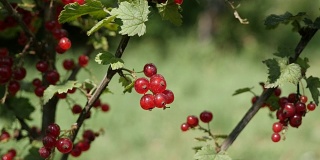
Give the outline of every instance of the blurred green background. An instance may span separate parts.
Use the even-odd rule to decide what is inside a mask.
[[[254,91],[259,94],[262,88],[257,84],[267,80],[267,69],[262,62],[265,58],[271,58],[278,46],[290,47],[294,48],[299,40],[299,34],[291,32],[292,26],[281,26],[275,30],[266,30],[263,24],[266,16],[272,14],[282,14],[286,11],[296,14],[300,11],[306,11],[312,20],[319,14],[319,1],[286,0],[282,1],[241,1],[241,7],[237,10],[243,18],[247,18],[251,24],[242,25],[235,19],[229,5],[222,1],[205,1],[185,0],[182,11],[184,23],[182,27],[175,27],[168,22],[162,21],[157,14],[151,14],[147,23],[147,34],[142,37],[135,37],[131,39],[123,57],[126,67],[130,69],[142,70],[144,64],[152,62],[158,67],[158,72],[166,78],[168,86],[175,94],[175,100],[170,109],[164,110],[156,109],[150,112],[141,109],[139,105],[140,95],[133,93],[123,95],[121,86],[118,82],[118,76],[114,77],[108,88],[115,94],[104,94],[101,98],[102,102],[110,103],[111,108],[110,112],[104,113],[94,110],[91,119],[85,122],[84,128],[96,130],[103,128],[105,132],[93,142],[89,151],[85,152],[78,158],[69,158],[81,160],[100,160],[104,159],[121,160],[192,160],[194,153],[192,147],[203,145],[206,143],[196,141],[193,137],[200,137],[205,134],[200,131],[190,130],[186,132],[180,132],[180,125],[185,122],[188,115],[198,115],[205,109],[213,112],[214,118],[210,126],[215,134],[229,134],[251,105],[252,94],[248,93],[237,96],[231,96],[236,89],[246,87],[255,87]],[[303,119],[302,127],[297,128],[290,128],[286,134],[286,140],[275,143],[271,142],[272,124],[277,120],[269,118],[269,109],[261,109],[230,148],[228,152],[233,159],[246,160],[320,160],[320,127],[318,119],[319,109],[307,114]],[[309,57],[311,67],[307,73],[309,75],[320,76],[319,69],[320,65],[319,44],[320,39],[317,34],[302,55]],[[68,106],[65,100],[61,100],[59,104],[57,122],[62,128],[69,128],[78,117],[70,114]],[[101,80],[107,67],[96,64],[92,58],[88,67],[92,70],[97,81]],[[83,52],[82,48],[78,47],[63,55],[57,56],[61,64],[63,59],[73,57]],[[282,88],[283,96],[295,91],[295,85],[288,84]],[[120,38],[109,38],[111,52],[115,51]],[[80,104],[85,105],[85,98],[78,93],[70,97]],[[88,72],[81,71],[77,80],[82,81],[88,78]],[[37,73],[27,75],[27,79],[31,80]],[[62,67],[58,65],[60,73],[64,74]],[[35,113],[35,117],[40,119],[40,113]],[[40,122],[30,122],[39,126]],[[38,104],[36,97],[33,104]]]

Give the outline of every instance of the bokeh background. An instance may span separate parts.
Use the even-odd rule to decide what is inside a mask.
[[[205,109],[213,112],[214,118],[210,126],[215,134],[229,134],[251,105],[252,94],[248,93],[236,96],[231,96],[237,88],[252,87],[257,94],[261,93],[261,88],[258,83],[267,80],[267,69],[262,61],[267,58],[271,58],[278,46],[282,46],[294,48],[299,40],[299,35],[293,32],[290,25],[280,27],[274,30],[266,30],[263,24],[265,17],[271,14],[282,14],[286,11],[296,14],[301,11],[306,11],[311,20],[319,15],[320,2],[316,1],[285,0],[279,1],[271,0],[241,1],[241,7],[237,10],[243,18],[247,18],[251,24],[245,25],[241,24],[233,17],[233,11],[228,4],[223,1],[185,0],[182,6],[183,24],[180,28],[160,19],[159,14],[151,14],[147,23],[147,34],[142,37],[132,37],[123,56],[126,68],[133,68],[137,71],[142,70],[144,64],[152,62],[158,67],[158,72],[166,78],[168,86],[175,94],[175,100],[170,109],[164,110],[156,109],[150,112],[141,109],[139,105],[140,95],[133,93],[123,95],[121,86],[118,82],[118,77],[116,75],[108,87],[114,94],[102,94],[101,101],[110,104],[111,109],[107,114],[94,110],[91,119],[85,122],[84,128],[96,130],[103,129],[104,133],[93,142],[89,151],[84,153],[78,158],[69,158],[81,160],[101,160],[105,159],[120,160],[192,160],[194,152],[191,147],[205,145],[205,142],[198,142],[193,138],[205,135],[202,131],[190,130],[182,133],[179,126],[185,122],[188,115],[198,115]],[[269,110],[265,108],[260,110],[227,152],[233,159],[246,160],[320,160],[320,140],[319,109],[307,114],[300,128],[290,128],[286,134],[286,140],[275,143],[271,142],[272,124],[277,120],[269,117]],[[307,71],[307,75],[320,76],[319,35],[316,35],[302,54],[310,59],[311,68]],[[68,105],[65,100],[61,100],[58,107],[57,122],[62,128],[69,128],[77,119],[77,115],[72,115]],[[92,70],[95,79],[100,82],[107,67],[96,64],[93,57],[88,67]],[[76,46],[67,53],[58,57],[58,61],[72,57],[80,52],[84,52],[83,46]],[[108,39],[110,46],[109,51],[115,52],[120,37],[112,37]],[[282,88],[282,96],[295,91],[295,85],[289,84]],[[78,92],[71,97],[78,103],[84,105],[86,99]],[[81,71],[77,79],[82,82],[90,76],[87,72]],[[30,73],[27,78],[32,79],[37,72]],[[35,119],[40,118],[40,112],[34,113]],[[40,125],[40,121],[32,121],[32,125]],[[37,104],[38,100],[31,94],[34,99],[33,103]],[[59,71],[64,74],[62,67],[58,66]],[[307,89],[305,94],[309,95]]]

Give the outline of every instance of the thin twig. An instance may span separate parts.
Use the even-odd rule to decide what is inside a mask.
[[[258,111],[262,105],[272,94],[276,88],[269,88],[263,92],[259,98],[252,106],[247,112],[241,120],[229,135],[223,142],[221,146],[220,151],[227,151],[227,150],[232,144],[236,139],[238,136],[250,121]],[[297,60],[301,53],[312,38],[314,36],[318,29],[310,28],[304,28],[303,31],[298,32],[302,35],[300,40],[295,49],[295,53],[293,57],[290,58],[289,63],[293,63]]]
[[[95,91],[91,97],[87,102],[86,106],[85,107],[82,111],[77,120],[76,125],[75,123],[76,126],[73,132],[74,134],[70,137],[72,141],[73,143],[83,123],[86,118],[87,113],[89,113],[89,112],[92,107],[94,103],[100,96],[104,90],[106,88],[113,77],[117,72],[117,70],[112,70],[110,66],[106,74]],[[124,51],[128,43],[130,38],[128,35],[124,35],[121,40],[115,54],[115,57],[120,58],[121,58]],[[61,159],[62,160],[67,160],[69,155],[70,154],[64,154]]]

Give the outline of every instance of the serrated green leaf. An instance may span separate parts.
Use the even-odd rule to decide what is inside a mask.
[[[250,88],[248,87],[244,88],[241,88],[236,90],[232,95],[233,96],[247,92],[249,92],[254,88],[252,87]]]
[[[163,3],[157,4],[157,6],[158,10],[163,20],[168,20],[172,23],[177,26],[180,26],[182,23],[182,16],[179,11],[179,6],[172,0],[168,0],[164,5]]]
[[[264,102],[267,104],[274,110],[281,108],[280,107],[279,102],[278,104],[279,100],[279,96],[278,98],[277,96],[273,94]]]
[[[148,3],[148,1],[144,0],[136,0],[130,3],[126,1],[120,3],[118,8],[113,8],[110,13],[110,15],[115,16],[120,19],[124,23],[121,27],[121,31],[119,33],[123,35],[133,36],[136,35],[140,36],[144,35],[146,31],[146,27],[145,22],[148,21],[148,14],[150,13]]]
[[[61,94],[62,93],[67,93],[67,91],[73,88],[79,88],[81,85],[81,83],[79,83],[76,81],[68,81],[64,84],[56,85],[49,85],[49,86],[44,92],[43,99],[43,103],[45,104],[57,93]]]
[[[271,29],[275,28],[280,24],[287,24],[294,21],[299,21],[303,20],[306,15],[306,13],[304,12],[300,12],[296,15],[293,15],[289,12],[287,12],[281,15],[278,15],[272,14],[266,18],[265,23],[264,23],[267,28]]]
[[[317,17],[314,22],[313,25],[314,28],[320,29],[320,17]]]
[[[203,137],[195,137],[196,140],[199,141],[205,142],[209,140],[212,140],[212,138],[205,136],[201,136]]]
[[[282,58],[276,60],[280,68],[280,75],[278,79],[277,78],[275,82],[268,81],[266,85],[264,86],[267,88],[274,88],[280,86],[281,86],[286,83],[288,83],[288,82],[296,85],[300,80],[302,76],[301,72],[301,68],[298,64],[294,63],[288,64],[288,59],[286,58]]]
[[[312,96],[313,100],[316,103],[317,107],[319,103],[319,99],[320,93],[318,88],[320,88],[320,79],[317,77],[315,77],[311,76],[306,79],[307,85],[307,89],[308,87]]]
[[[280,67],[276,59],[269,59],[262,62],[265,63],[267,66],[269,71],[268,74],[269,74],[268,77],[268,81],[271,83],[275,82],[280,76]]]
[[[123,93],[128,93],[126,92],[131,93],[132,91],[133,86],[134,88],[134,81],[131,80],[133,79],[129,78],[131,77],[125,76],[126,77],[120,76],[119,81],[124,88]]]
[[[215,150],[213,146],[208,144],[208,145],[202,147],[200,151],[199,149],[195,155],[194,154],[194,159],[201,160],[214,160],[216,156],[216,154]]]
[[[31,120],[31,118],[30,116],[35,110],[34,106],[31,105],[28,98],[25,98],[21,97],[19,98],[13,98],[8,101],[10,106],[12,109],[14,113],[18,118]]]
[[[215,158],[214,160],[232,160],[232,158],[230,156],[225,153],[218,153]]]
[[[89,36],[94,32],[98,31],[100,28],[104,27],[108,27],[108,24],[112,22],[115,18],[115,16],[110,16],[106,18],[104,19],[103,19],[97,23],[88,31],[87,30],[87,35]]]
[[[13,111],[12,111],[8,109],[2,104],[0,104],[0,131],[3,128],[8,128],[12,127],[13,123],[16,119],[16,118]]]
[[[306,73],[307,69],[311,66],[307,63],[309,63],[309,59],[305,57],[304,59],[303,59],[299,57],[296,61],[296,62],[301,68],[301,70],[302,74]]]
[[[62,23],[70,22],[76,20],[80,17],[84,15],[89,15],[96,19],[99,19],[104,18],[107,16],[107,12],[105,10],[104,12],[104,7],[102,3],[100,1],[94,0],[86,0],[86,3],[82,5],[80,5],[77,3],[71,3],[64,6],[64,10],[60,13],[59,18],[59,22]]]
[[[106,37],[102,36],[98,36],[94,38],[89,39],[91,40],[90,41],[92,44],[94,48],[94,49],[98,50],[99,49],[103,49],[101,50],[107,51],[109,47],[108,42]],[[91,37],[93,37],[92,35]]]
[[[119,69],[124,67],[124,61],[120,58],[115,57],[114,55],[108,52],[103,52],[105,53],[100,53],[96,55],[95,60],[98,64],[107,65],[109,65],[110,64],[112,69],[114,70]]]
[[[274,53],[274,55],[282,58],[289,57],[293,55],[295,54],[293,53],[295,53],[293,49],[291,48],[278,47],[278,51],[277,49],[278,52]]]

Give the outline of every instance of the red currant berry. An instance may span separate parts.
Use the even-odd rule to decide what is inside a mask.
[[[290,103],[295,103],[298,99],[297,98],[297,94],[295,93],[291,93],[290,95],[289,93],[288,100]]]
[[[68,89],[67,93],[71,94],[75,93],[76,89],[77,88],[71,88],[73,89]]]
[[[187,123],[190,127],[194,127],[198,126],[199,122],[198,117],[191,115],[187,117]]]
[[[2,156],[2,160],[13,160],[14,157],[10,154],[7,153]]]
[[[60,77],[59,73],[56,71],[55,70],[47,72],[46,77],[46,79],[49,83],[54,85],[59,81]]]
[[[296,111],[296,113],[302,116],[304,116],[306,112],[306,108],[307,110],[306,105],[306,104],[302,102],[298,101],[295,105]]]
[[[253,97],[252,97],[251,101],[253,105],[257,100],[258,100],[259,96],[255,96]]]
[[[40,87],[42,85],[42,81],[38,78],[35,78],[35,80],[34,78],[32,82],[33,86],[38,87]]]
[[[0,48],[0,57],[5,57],[9,55],[9,52],[7,48]]]
[[[2,131],[0,137],[0,142],[5,142],[9,140],[11,136],[10,135],[7,131]]]
[[[101,106],[101,101],[102,100],[98,99],[93,103],[93,107],[96,108],[97,108]]]
[[[150,110],[154,108],[155,106],[154,100],[154,96],[151,94],[146,94],[142,96],[140,100],[140,106],[145,110]]]
[[[49,21],[45,22],[45,28],[50,31],[52,31],[56,28],[60,28],[61,26],[57,21],[53,20],[51,21]]]
[[[289,122],[290,126],[298,128],[301,124],[302,122],[302,116],[297,114],[292,117],[290,117],[290,121]]]
[[[307,105],[307,109],[310,111],[311,111],[315,110],[316,106],[316,104],[312,102],[311,102]]]
[[[274,123],[272,128],[275,133],[278,133],[282,131],[283,127],[283,126],[280,122],[276,122]]]
[[[91,130],[85,130],[83,133],[82,137],[84,137],[82,138],[90,141],[90,142],[95,140],[95,136],[96,137],[94,132]]]
[[[177,5],[181,5],[183,2],[183,0],[174,0],[174,1]]]
[[[0,84],[8,82],[10,80],[12,73],[11,67],[6,65],[2,65],[4,66],[0,66]]]
[[[62,49],[58,44],[55,48],[55,50],[58,54],[62,54],[66,52],[68,50]]]
[[[273,133],[271,137],[272,141],[275,142],[279,142],[281,139],[281,135],[278,133]]]
[[[199,117],[201,121],[205,123],[209,123],[213,118],[213,116],[212,112],[208,111],[203,111],[200,115]]]
[[[11,83],[10,81],[8,87],[8,91],[11,95],[15,95],[20,89],[20,85],[19,82],[15,81],[11,81]]]
[[[56,93],[56,96],[60,99],[65,99],[67,97],[67,93]]]
[[[13,72],[13,78],[16,80],[21,80],[25,78],[26,74],[26,69],[23,67],[18,67],[20,68],[16,68]]]
[[[286,97],[281,97],[278,102],[278,103],[282,109],[283,108],[284,108],[287,103],[289,103],[288,98]]]
[[[13,58],[8,56],[4,56],[6,57],[0,57],[0,63],[1,65],[5,65],[11,67],[12,67],[13,63]]]
[[[15,149],[10,149],[10,151],[9,149],[7,153],[11,155],[13,156],[11,157],[15,157],[16,155],[17,154]]]
[[[89,141],[83,141],[83,140],[79,142],[76,144],[77,147],[81,149],[81,151],[85,151],[89,150],[90,146],[90,145]]]
[[[56,137],[54,137],[51,135],[46,135],[42,140],[44,147],[49,148],[47,149],[51,149],[55,147],[57,140],[56,142]]]
[[[308,97],[303,95],[300,96],[300,101],[303,103],[307,103],[308,99]]]
[[[73,3],[73,0],[62,0],[63,4],[67,5],[68,4]]]
[[[80,55],[78,59],[78,62],[81,67],[83,67],[87,66],[89,61],[89,57],[85,55]]]
[[[72,70],[75,66],[75,64],[73,60],[71,59],[67,59],[63,61],[63,66],[65,70]]]
[[[58,150],[59,151],[62,153],[67,153],[71,152],[72,148],[73,148],[73,144],[71,140],[68,138],[60,138],[56,143],[56,147]]]
[[[49,125],[46,130],[46,134],[49,135],[50,135],[56,138],[57,137],[60,135],[60,126],[59,125],[54,123],[54,124]]]
[[[287,117],[291,117],[295,115],[296,111],[295,107],[293,103],[287,103],[284,108],[283,111],[284,115]]]
[[[161,93],[165,90],[167,85],[166,86],[166,81],[163,77],[162,75],[156,74],[154,75],[150,78],[150,80],[149,89],[154,93]]]
[[[55,28],[52,32],[53,36],[58,40],[60,40],[62,38],[67,36],[68,34],[68,32],[64,29],[59,28]],[[56,14],[58,14],[57,11]]]
[[[73,157],[79,157],[80,156],[82,152],[80,148],[76,146],[75,146],[70,153]]]
[[[157,74],[157,68],[156,67],[153,63],[149,63],[145,65],[143,71],[145,75],[145,76],[150,77],[156,74]]]
[[[71,41],[66,37],[64,37],[60,39],[58,43],[59,47],[65,50],[68,50],[71,46]]]
[[[101,104],[101,109],[103,112],[107,112],[111,109],[110,108],[109,104],[103,103],[105,104]]]
[[[276,88],[275,92],[274,90],[274,95],[278,97],[281,95],[281,89],[280,88]]]
[[[171,104],[174,100],[174,95],[172,91],[167,89],[168,90],[163,91],[162,93],[166,95],[166,101],[167,99],[166,104]]]
[[[190,128],[188,124],[187,123],[183,123],[182,125],[181,123],[180,129],[184,132],[188,130]]]
[[[51,150],[46,148],[47,147],[41,147],[38,151],[40,156],[45,159],[49,157],[51,153]]]
[[[145,78],[141,77],[143,78],[139,78],[135,81],[134,86],[135,91],[140,94],[145,94],[149,89],[149,80]]]
[[[82,107],[80,105],[76,104],[72,107],[72,113],[74,114],[78,114],[82,112]]]
[[[37,87],[36,87],[34,91],[35,95],[38,97],[42,97],[46,88],[47,87],[41,86]]]
[[[43,73],[47,71],[49,67],[49,64],[45,61],[39,61],[36,65],[37,70]]]
[[[166,105],[167,98],[165,94],[161,93],[158,93],[154,95],[154,103],[157,108],[164,108]]]

